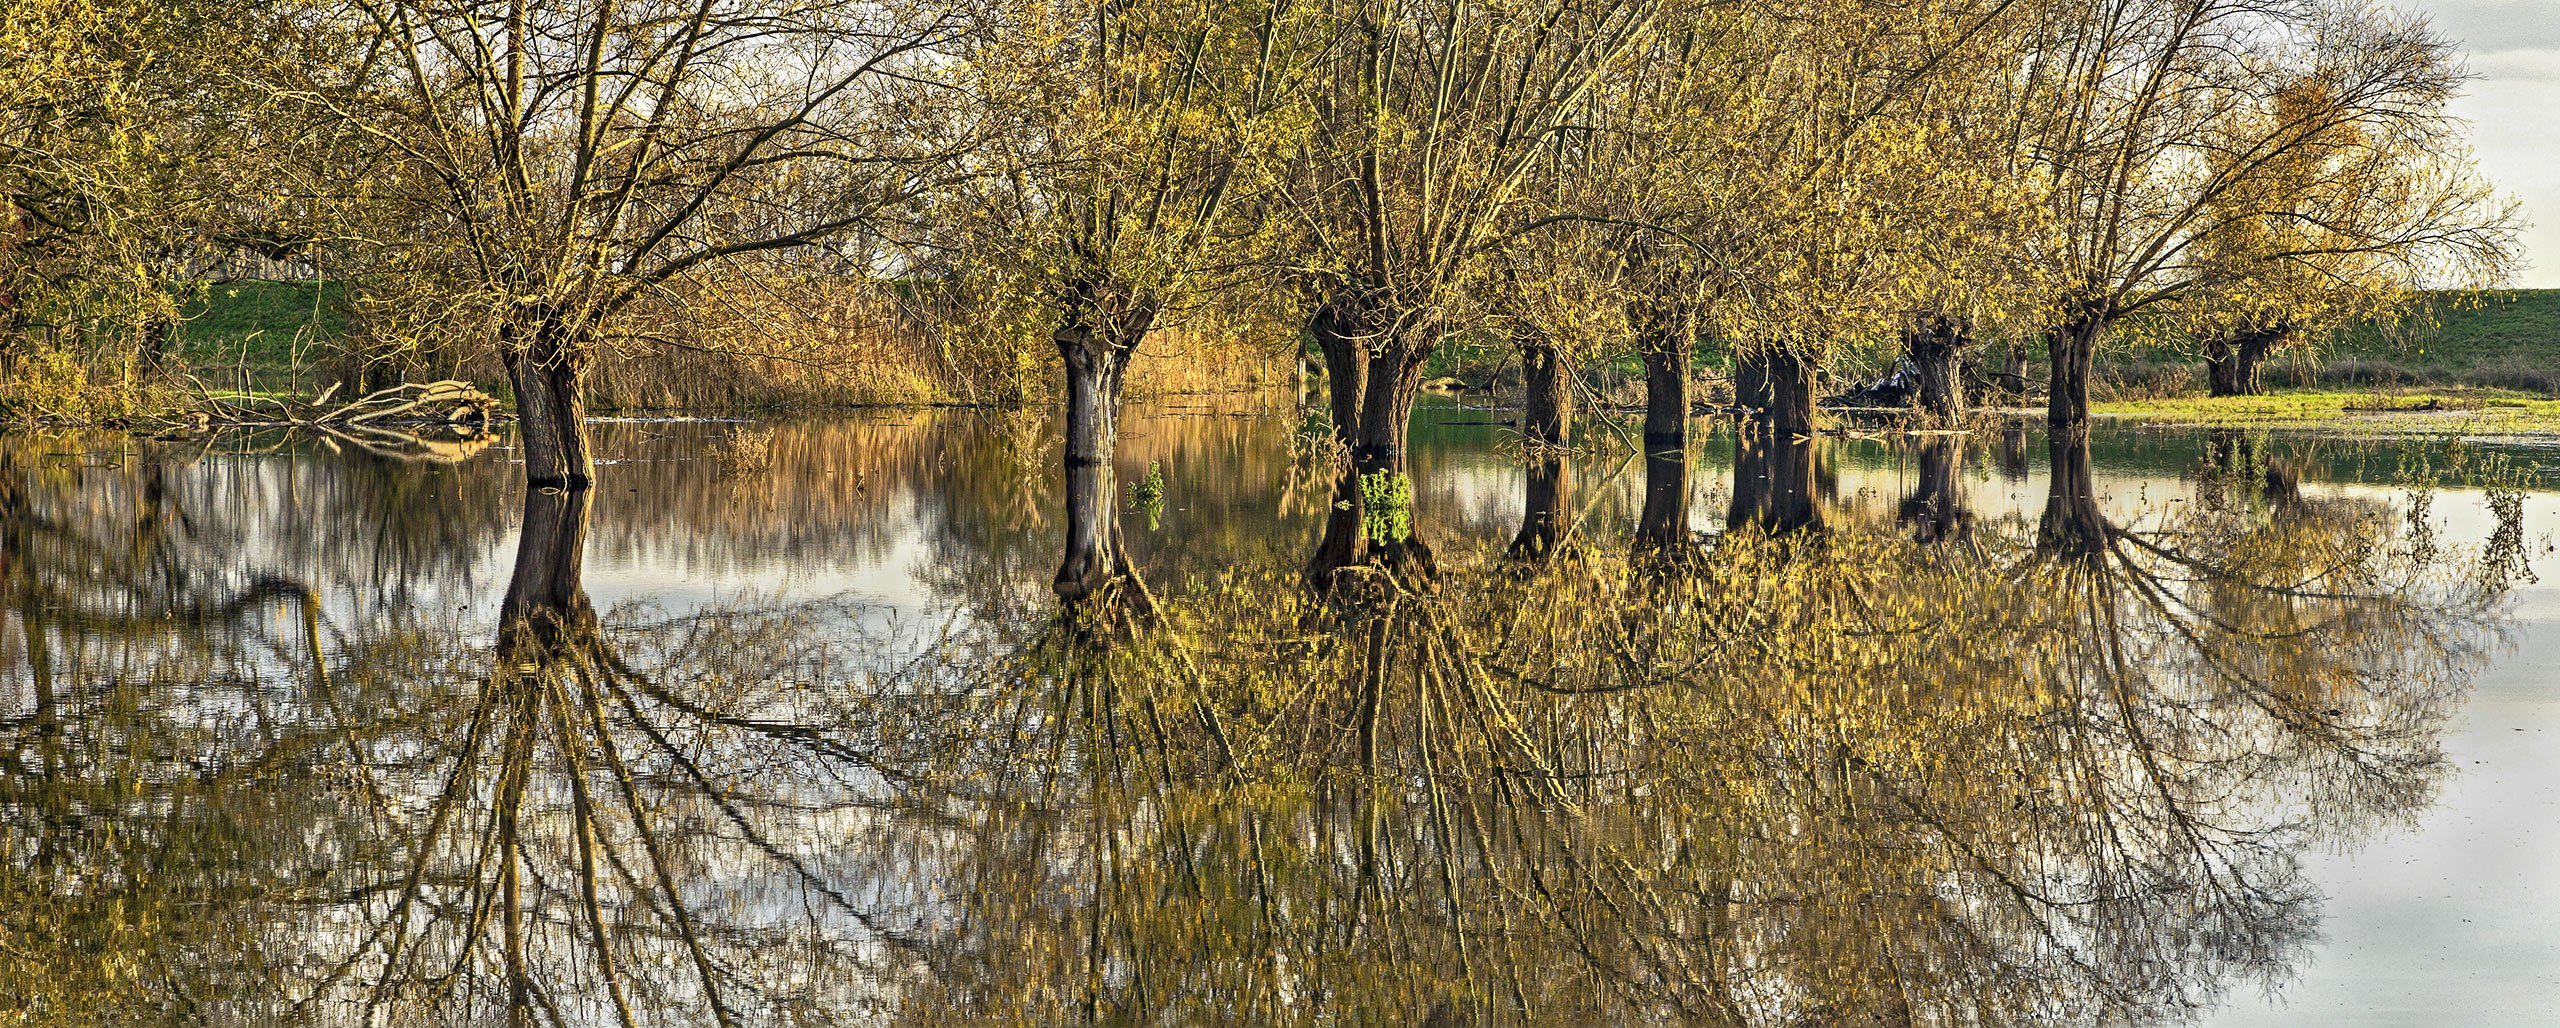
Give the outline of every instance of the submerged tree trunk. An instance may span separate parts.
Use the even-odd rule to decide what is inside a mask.
[[[1066,488],[1066,545],[1063,561],[1052,583],[1057,596],[1072,606],[1122,579],[1127,573],[1116,508],[1116,418],[1126,366],[1135,350],[1136,338],[1112,338],[1085,326],[1071,325],[1055,333],[1065,368],[1067,402],[1063,459]]]
[[[2244,330],[2214,337],[2206,345],[2205,359],[2208,375],[2210,396],[2220,397],[2264,395],[2260,374],[2263,361],[2289,337],[2290,329],[2280,325]]]
[[[583,401],[584,372],[590,359],[585,347],[553,318],[510,331],[502,357],[515,393],[520,440],[529,485],[537,488],[584,489],[594,481],[594,466]]]
[[[2048,449],[2051,471],[2048,499],[2039,524],[2038,553],[2062,559],[2085,561],[2101,558],[2108,552],[2117,531],[2098,505],[2089,454],[2086,428],[2055,428],[2049,436]]]
[[[1812,435],[1815,430],[1813,366],[1793,351],[1772,348],[1745,354],[1737,359],[1735,376],[1737,401],[1749,413],[1751,421],[1769,431],[1787,436]]]
[[[1692,354],[1684,339],[1674,333],[1658,332],[1649,335],[1640,348],[1646,374],[1646,412],[1644,424],[1644,443],[1649,451],[1668,447],[1685,451],[1691,406],[1690,390]]]
[[[1569,368],[1558,346],[1551,340],[1540,338],[1523,338],[1519,345],[1524,370],[1523,443],[1530,448],[1569,446],[1573,405]]]
[[[2095,351],[2106,326],[2104,320],[2091,315],[2077,318],[2053,330],[2049,337],[2050,359],[2050,391],[2048,405],[2048,424],[2056,429],[2084,427],[2088,421],[2090,379]]]
[[[1915,539],[1926,544],[1959,540],[1969,537],[1974,518],[1965,501],[1961,471],[1965,443],[1961,436],[1923,436],[1914,447],[1917,473],[1912,490],[1899,507],[1899,521],[1912,531]]]
[[[1434,568],[1432,551],[1418,536],[1413,514],[1408,445],[1411,418],[1427,351],[1409,344],[1391,348],[1371,359],[1362,398],[1360,425],[1351,459],[1363,494],[1363,532],[1369,560],[1399,569],[1429,574]]]
[[[1335,572],[1365,558],[1365,541],[1362,534],[1363,499],[1358,470],[1348,457],[1358,445],[1358,429],[1367,383],[1372,329],[1364,307],[1354,300],[1336,299],[1319,306],[1309,319],[1308,329],[1325,360],[1332,435],[1343,459],[1336,475],[1334,502],[1330,506],[1323,536],[1308,564],[1309,581],[1319,587],[1328,587]]]
[[[1688,445],[1689,437],[1692,350],[1682,332],[1658,329],[1648,333],[1639,346],[1646,373],[1646,411],[1642,440],[1646,455],[1646,492],[1635,538],[1635,549],[1641,554],[1662,558],[1678,558],[1693,542],[1689,526],[1691,491]]]
[[[1569,461],[1570,436],[1573,407],[1569,367],[1554,341],[1540,337],[1524,337],[1519,342],[1524,371],[1523,433],[1526,505],[1523,522],[1508,550],[1514,556],[1538,561],[1554,554],[1570,533],[1573,503]]]
[[[1939,314],[1923,315],[1904,335],[1905,358],[1912,364],[1917,382],[1915,402],[1924,413],[1948,419],[1960,417],[1966,410],[1966,398],[1960,368],[1963,355],[1972,345],[1969,319]]]
[[[1747,423],[1736,435],[1734,484],[1727,519],[1728,533],[1752,529],[1774,539],[1821,527],[1815,440],[1778,432],[1769,427]]]
[[[1307,572],[1311,585],[1329,591],[1341,570],[1363,562],[1427,574],[1433,570],[1432,551],[1415,536],[1411,506],[1412,490],[1407,451],[1411,417],[1429,347],[1398,337],[1394,316],[1372,295],[1352,288],[1328,300],[1311,315],[1308,328],[1327,360],[1334,432],[1349,458],[1337,484],[1335,509]]]

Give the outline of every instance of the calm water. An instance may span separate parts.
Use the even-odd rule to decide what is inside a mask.
[[[1827,439],[1809,451],[1750,449],[1709,428],[1692,447],[1686,542],[1638,553],[1649,466],[1601,437],[1549,490],[1567,543],[1543,562],[1506,556],[1530,514],[1528,476],[1498,414],[1427,404],[1415,436],[1413,532],[1437,553],[1438,574],[1310,595],[1301,576],[1333,494],[1298,412],[1153,407],[1126,418],[1121,481],[1161,472],[1163,497],[1122,517],[1159,618],[1134,639],[1060,622],[1047,588],[1063,538],[1048,418],[931,411],[788,423],[601,423],[602,484],[589,495],[525,494],[504,442],[408,446],[312,437],[0,437],[0,1011],[11,1023],[228,1025],[1041,1023],[2546,1024],[2560,1022],[2560,698],[2560,566],[2543,535],[2560,509],[2560,450],[2102,427],[2079,458],[2036,433]]]

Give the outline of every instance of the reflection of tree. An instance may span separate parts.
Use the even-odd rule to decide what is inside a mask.
[[[2434,746],[2495,612],[2466,570],[2410,554],[2399,520],[2362,501],[2195,505],[2119,524],[2091,502],[2085,447],[2056,451],[2059,535],[1984,519],[1957,561],[1903,527],[1828,525],[1819,550],[1746,530],[1666,575],[1632,552],[1566,546],[1541,563],[1454,564],[1428,581],[1364,570],[1327,598],[1307,594],[1281,541],[1228,573],[1166,590],[1157,631],[1130,636],[991,601],[924,642],[843,605],[719,597],[681,615],[591,606],[580,572],[597,521],[586,493],[531,494],[494,636],[441,603],[305,632],[302,619],[169,620],[113,663],[56,656],[47,717],[8,724],[0,809],[12,831],[0,980],[48,983],[44,1007],[147,1023],[132,996],[182,997],[158,1020],[186,1023],[1572,1023],[2158,1023],[2293,963],[2319,914],[2298,856],[2416,811],[2443,772]],[[1047,572],[1033,542],[952,545],[948,586],[993,595]],[[1809,458],[1758,476],[1804,486],[1749,511],[1817,510]],[[1923,522],[1963,507],[1948,475],[1922,475]]]
[[[1817,444],[1810,438],[1773,433],[1752,425],[1735,436],[1733,491],[1727,521],[1729,532],[1750,528],[1773,539],[1804,531],[1819,532],[1823,526]]]
[[[835,700],[808,687],[836,667],[839,632],[854,630],[827,606],[708,611],[668,620],[597,616],[580,581],[591,497],[582,491],[529,493],[516,561],[483,674],[469,675],[479,656],[451,646],[372,654],[343,673],[385,701],[350,724],[349,793],[369,801],[364,833],[333,863],[334,902],[279,910],[268,951],[303,954],[282,987],[356,1023],[381,1016],[414,1023],[763,1024],[813,1011],[857,1009],[871,989],[849,970],[898,951],[901,929],[854,898],[816,841],[862,802],[838,777],[872,769],[874,746]]]
[[[1550,559],[1566,544],[1572,533],[1575,512],[1570,451],[1551,447],[1541,447],[1532,450],[1527,457],[1524,494],[1525,506],[1522,522],[1509,547],[1512,556],[1534,561]]]
[[[1695,555],[1696,541],[1689,522],[1692,496],[1690,456],[1685,439],[1677,446],[1648,445],[1645,457],[1644,495],[1635,536],[1636,548],[1676,565]]]
[[[968,770],[918,781],[1041,783],[1016,800],[976,793],[962,871],[968,956],[907,1012],[916,1021],[1026,1020],[1066,1005],[1100,1018],[1587,1023],[1645,1017],[1725,1023],[2147,1023],[2180,1017],[2242,980],[2279,977],[2309,938],[2317,909],[2296,854],[2410,809],[2436,780],[2433,742],[2472,662],[2484,607],[2430,569],[2379,561],[2337,570],[2322,555],[2388,550],[2382,518],[2300,516],[2284,525],[2216,520],[2114,539],[2214,559],[2187,566],[2194,591],[2212,588],[2204,568],[2326,568],[2319,589],[2349,615],[2311,619],[2245,605],[2175,624],[2133,587],[2092,588],[2085,562],[2038,560],[2025,540],[2002,539],[1997,561],[1939,561],[1901,537],[1846,533],[1810,562],[1774,543],[1727,545],[1730,565],[1665,581],[1572,559],[1537,577],[1456,575],[1352,605],[1283,600],[1289,589],[1242,587],[1175,607],[1239,741],[1230,772],[1198,772],[1198,741],[1137,704],[1095,703],[1013,723],[1056,735],[995,746],[1038,774]],[[1611,608],[1677,587],[1683,617],[1628,619]]]
[[[1963,481],[1964,446],[1962,436],[1938,435],[1919,437],[1912,446],[1917,473],[1912,489],[1899,506],[1898,519],[1918,541],[1926,543],[1964,543],[1971,538],[1975,517],[1968,504]]]

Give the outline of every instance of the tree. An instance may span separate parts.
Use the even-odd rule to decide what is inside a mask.
[[[410,0],[332,0],[317,13],[359,33],[369,59],[348,75],[278,83],[323,120],[364,136],[389,163],[341,186],[358,221],[352,253],[373,293],[364,310],[377,332],[414,338],[444,336],[489,341],[513,383],[528,481],[577,488],[593,481],[582,385],[599,347],[663,337],[688,308],[716,301],[725,273],[800,274],[829,265],[817,247],[905,202],[946,169],[953,136],[936,116],[933,56],[962,30],[957,13],[919,2],[716,0],[471,0],[461,5]]]
[[[1271,164],[1302,124],[1294,99],[1306,20],[1299,5],[1280,0],[1002,0],[984,11],[963,50],[970,92],[984,100],[996,128],[982,158],[986,174],[963,185],[961,209],[972,211],[964,259],[985,270],[997,289],[1033,296],[1064,366],[1068,542],[1054,588],[1067,601],[1081,600],[1125,577],[1128,568],[1117,533],[1114,478],[1115,426],[1126,368],[1154,328],[1195,313],[1221,288],[1235,286],[1247,268],[1278,176]]]
[[[2391,318],[2421,287],[2494,285],[2515,266],[2518,214],[2470,173],[2466,151],[2441,122],[2404,125],[2354,122],[2334,125],[2265,165],[2260,173],[2208,201],[2197,240],[2197,281],[2174,316],[2201,343],[2212,396],[2257,395],[2262,362],[2276,352],[2313,342],[2350,323]],[[2325,104],[2331,84],[2315,74],[2281,88],[2249,122],[2298,120]],[[2374,26],[2349,24],[2335,31],[2374,31]]]
[[[139,400],[138,380],[173,344],[180,288],[202,257],[236,235],[245,210],[231,197],[259,189],[246,177],[274,140],[240,128],[259,120],[258,102],[239,80],[271,61],[298,60],[280,16],[266,6],[225,0],[207,3],[29,0],[0,9],[0,395],[0,416],[51,417],[85,421],[131,413]]]
[[[2091,364],[2101,342],[2123,319],[2187,297],[2209,279],[2200,242],[2218,209],[2253,194],[2274,198],[2350,136],[2443,142],[2454,130],[2443,109],[2462,79],[2452,45],[2416,19],[2342,3],[2263,4],[2252,0],[2071,0],[2056,7],[2026,73],[2037,116],[2024,142],[2049,180],[2053,224],[2062,237],[2049,262],[2051,290],[2042,307],[2052,366],[2048,421],[2064,428],[2086,424]],[[2341,234],[2287,260],[2358,252],[2419,252],[2453,223],[2435,223],[2414,234],[2367,235],[2372,226],[2349,224]],[[2478,215],[2477,208],[2434,211],[2456,220]]]
[[[1442,340],[1467,328],[1477,313],[1468,304],[1491,279],[1489,256],[1529,221],[1530,184],[1536,167],[1582,132],[1610,77],[1636,55],[1662,6],[1657,0],[1333,0],[1326,8],[1332,43],[1320,56],[1311,85],[1314,126],[1295,170],[1294,231],[1310,252],[1290,269],[1312,296],[1308,330],[1326,357],[1336,436],[1349,453],[1337,502],[1351,507],[1388,506],[1328,536],[1313,563],[1319,575],[1364,560],[1427,567],[1430,548],[1410,535],[1405,443],[1424,362]]]

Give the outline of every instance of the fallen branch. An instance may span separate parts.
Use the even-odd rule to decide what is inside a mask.
[[[467,381],[443,380],[425,383],[406,383],[377,390],[356,399],[332,405],[335,386],[308,402],[256,395],[221,396],[200,390],[201,401],[179,417],[194,427],[381,427],[439,425],[461,426],[484,432],[497,416],[498,401]]]

